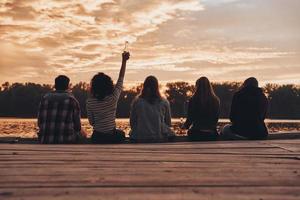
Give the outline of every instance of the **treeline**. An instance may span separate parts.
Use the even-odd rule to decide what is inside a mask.
[[[0,87],[0,117],[36,117],[39,102],[42,96],[46,93],[53,90],[52,85],[29,83],[22,84],[20,83],[16,83],[10,84],[7,82]],[[300,87],[296,85],[286,85],[268,84],[263,88],[269,100],[269,107],[268,118],[279,119],[300,119]],[[173,117],[184,117],[186,113],[186,103],[195,89],[195,87],[186,82],[174,82],[166,84],[165,88],[164,95],[170,102]],[[229,82],[225,83],[213,83],[214,88],[221,101],[221,109],[220,118],[228,118],[233,94],[240,87],[240,83],[234,82]],[[117,113],[117,117],[124,118],[129,117],[130,107],[132,101],[139,93],[141,89],[141,85],[122,91],[123,92],[118,103]],[[81,82],[71,87],[74,95],[78,100],[81,106],[82,112],[82,117],[86,117],[86,113],[85,102],[89,95],[88,89],[89,85],[83,82]]]

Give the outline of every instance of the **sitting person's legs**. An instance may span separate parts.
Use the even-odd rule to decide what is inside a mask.
[[[125,136],[125,132],[119,129],[116,129],[115,134],[115,138],[114,139],[115,143],[123,143],[124,142],[126,137]]]
[[[188,132],[188,137],[190,141],[213,141],[217,140],[219,135],[218,135],[217,131],[206,131],[196,130],[190,129]]]
[[[237,134],[232,130],[232,126],[229,124],[228,124],[224,126],[221,132],[222,139],[231,140],[242,140],[246,139],[246,138]]]
[[[75,143],[79,143],[80,144],[84,143],[88,143],[87,134],[87,132],[83,129],[82,128],[80,132],[76,132],[76,139]]]
[[[225,137],[228,136],[232,136],[230,135],[234,134],[231,129],[231,125],[229,124],[228,124],[224,126],[221,132],[221,135]]]
[[[117,129],[109,133],[102,133],[94,131],[92,136],[91,138],[93,143],[104,144],[108,144],[123,143],[125,140],[125,133],[121,130]]]

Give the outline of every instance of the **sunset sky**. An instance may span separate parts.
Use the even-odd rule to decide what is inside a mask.
[[[56,75],[63,74],[68,75],[73,83],[84,81],[88,82],[95,73],[102,71],[116,79],[120,65],[120,54],[123,50],[125,41],[129,41],[129,49],[132,55],[128,65],[126,80],[127,85],[143,81],[147,75],[155,75],[163,82],[180,80],[194,82],[198,77],[205,75],[215,82],[232,81],[240,81],[250,76],[255,76],[263,83],[269,82],[282,83],[300,83],[300,0],[294,0],[0,0],[0,84],[6,81],[13,82],[25,82],[52,83]]]

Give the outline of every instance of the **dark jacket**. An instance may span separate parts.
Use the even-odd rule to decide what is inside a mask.
[[[197,101],[193,98],[192,97],[188,104],[188,108],[187,119],[184,125],[186,128],[190,128],[192,125],[191,129],[196,130],[211,130],[215,131],[219,116],[220,108],[220,106],[218,102],[210,102],[213,104],[210,106],[203,106],[197,103]]]
[[[232,130],[236,133],[240,135],[244,136],[250,139],[262,139],[268,136],[268,131],[265,125],[264,120],[265,119],[268,105],[268,101],[261,88],[250,86],[248,86],[235,93],[233,97],[231,108],[230,119],[232,123]]]

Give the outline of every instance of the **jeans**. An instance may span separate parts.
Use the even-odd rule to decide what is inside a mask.
[[[217,131],[215,130],[210,131],[206,131],[200,130],[199,130],[192,129],[188,130],[188,137],[190,141],[213,141],[217,140],[219,135]]]
[[[231,128],[232,126],[228,124],[224,126],[221,132],[222,139],[229,140],[246,140],[247,138],[243,136],[237,134],[233,132],[232,128]]]
[[[123,143],[125,140],[125,135],[124,131],[117,129],[116,129],[109,133],[103,133],[95,131],[93,133],[91,138],[92,142],[92,143],[97,144],[112,144]]]
[[[230,124],[224,126],[221,133],[222,137],[222,139],[229,140],[262,140],[267,139],[267,134],[256,134],[260,132],[258,131],[253,131],[253,134],[251,135],[246,136],[243,134],[243,135],[240,133],[233,130],[232,125],[228,125]],[[245,132],[241,132],[243,133]]]

